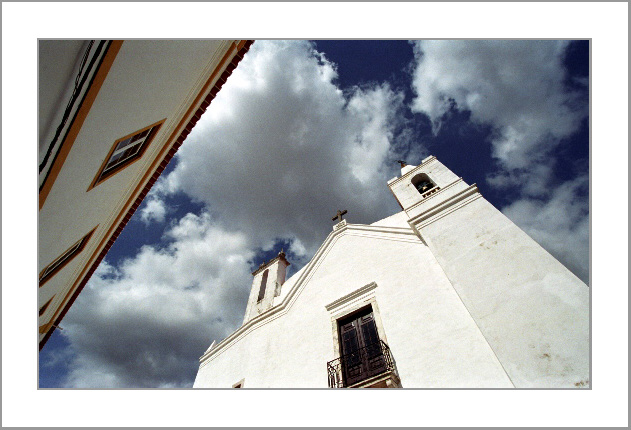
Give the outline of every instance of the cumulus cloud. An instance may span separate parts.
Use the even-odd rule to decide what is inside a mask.
[[[589,206],[586,196],[588,191],[588,177],[585,175],[564,183],[553,190],[551,198],[545,200],[525,199],[518,200],[503,208],[503,213],[520,226],[534,239],[541,244],[545,244],[546,249],[587,284],[589,284]]]
[[[432,122],[434,133],[439,133],[445,117],[453,109],[470,112],[471,122],[491,127],[492,154],[499,166],[498,170],[487,175],[487,183],[496,189],[515,192],[520,197],[510,205],[502,209],[504,213],[586,282],[588,282],[589,252],[589,229],[588,196],[584,177],[566,182],[560,181],[555,150],[563,140],[575,134],[589,111],[585,101],[586,87],[580,88],[580,82],[575,81],[571,91],[565,83],[566,76],[563,61],[568,41],[508,41],[504,40],[486,41],[441,41],[419,41],[414,44],[415,62],[413,73],[413,88],[416,94],[412,106],[414,111],[427,115]]]
[[[200,215],[188,214],[166,232],[171,241],[164,247],[144,246],[135,257],[125,260],[118,268],[102,263],[64,320],[64,334],[69,339],[74,355],[66,383],[70,387],[146,387],[191,386],[198,366],[198,358],[214,339],[221,340],[241,324],[251,280],[248,261],[253,255],[243,234],[224,231],[215,226],[207,212]]]
[[[400,210],[385,183],[398,173],[396,151],[427,155],[422,145],[409,146],[415,132],[404,129],[404,96],[384,83],[341,89],[336,83],[337,67],[306,41],[256,41],[177,154],[174,171],[159,180],[139,214],[143,223],[164,222],[169,210],[164,200],[183,193],[205,208],[198,214],[191,213],[167,226],[160,245],[147,245],[115,267],[103,262],[65,318],[63,335],[70,341],[72,354],[66,386],[73,387],[191,387],[200,357],[213,340],[224,339],[241,324],[252,279],[250,269],[261,250],[270,250],[280,239],[288,245],[294,271],[307,261],[331,230],[331,218],[338,209],[347,209],[350,223],[371,223]],[[565,45],[556,42],[535,47],[499,48],[492,44],[465,49],[446,44],[424,42],[416,47],[415,90],[414,110],[428,114],[437,131],[451,99],[460,108],[472,111],[471,120],[493,125],[495,155],[504,168],[488,179],[498,187],[519,187],[523,197],[503,211],[578,274],[586,267],[570,248],[584,252],[587,245],[585,183],[577,180],[554,191],[548,186],[555,176],[552,163],[531,164],[529,155],[569,134],[581,115],[566,106],[571,97],[559,88],[559,57]],[[539,179],[524,186],[524,177],[535,170]]]
[[[396,164],[390,160],[390,146],[404,97],[384,83],[362,88],[352,88],[345,93],[334,83],[336,68],[307,41],[262,41],[255,43],[215,100],[177,155],[178,165],[165,181],[164,189],[183,192],[207,205],[223,226],[245,230],[255,246],[268,247],[275,239],[285,239],[299,245],[297,253],[313,253],[331,229],[331,218],[337,209],[348,209],[351,222],[372,222],[395,212],[396,204],[388,193],[386,182],[396,172]]]
[[[341,90],[335,83],[336,68],[307,41],[256,41],[178,153],[176,168],[156,184],[144,208],[139,212],[142,222],[163,221],[168,211],[164,200],[181,192],[205,207],[200,215],[190,213],[166,229],[161,245],[143,246],[137,254],[114,267],[103,262],[64,320],[64,331],[74,352],[66,385],[73,387],[151,387],[192,386],[199,358],[213,340],[222,340],[241,324],[252,279],[249,269],[256,255],[273,247],[280,239],[289,244],[293,271],[306,262],[331,230],[336,209],[348,209],[350,222],[369,223],[399,211],[385,184],[396,173],[397,165],[391,161],[391,142],[397,122],[397,111],[402,108],[403,96],[385,84]]]
[[[563,61],[568,42],[551,40],[533,41],[480,40],[462,41],[437,40],[417,42],[414,46],[416,61],[413,84],[416,95],[412,106],[413,110],[427,114],[433,122],[435,130],[439,130],[442,117],[455,105],[458,109],[471,111],[471,121],[493,126],[494,134],[492,140],[493,154],[507,170],[528,168],[534,161],[540,161],[553,150],[558,141],[574,133],[587,113],[587,106],[577,103],[578,93],[567,90],[564,84],[565,71]]]
[[[164,222],[167,212],[167,208],[165,203],[162,199],[154,197],[150,197],[143,206],[140,212],[140,218],[142,222],[146,225],[150,224],[152,221],[159,222]]]

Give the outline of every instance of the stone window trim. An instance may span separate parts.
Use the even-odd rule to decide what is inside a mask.
[[[128,167],[135,162],[140,159],[159,131],[161,127],[166,120],[166,118],[159,121],[118,139],[114,142],[92,182],[86,191],[89,191],[101,183]]]
[[[46,266],[39,274],[39,287],[41,287],[58,272],[81,252],[85,247],[87,243],[98,226],[98,225],[92,229],[92,230],[66,250],[58,257]]]
[[[339,338],[339,321],[367,307],[371,307],[379,338],[388,344],[387,338],[385,332],[376,298],[376,293],[377,285],[374,281],[344,296],[325,306],[328,312],[330,313],[333,345],[333,357],[338,357],[342,355],[341,344]]]
[[[245,378],[242,379],[236,383],[232,385],[232,388],[244,388],[244,384]]]

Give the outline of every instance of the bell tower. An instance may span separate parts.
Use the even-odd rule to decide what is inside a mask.
[[[245,313],[243,324],[267,310],[273,306],[274,298],[280,295],[281,287],[285,281],[286,273],[286,268],[291,264],[286,260],[286,255],[282,249],[277,256],[271,260],[263,263],[252,273],[253,279],[251,291]]]
[[[459,202],[467,201],[481,197],[475,184],[469,185],[456,175],[433,156],[429,156],[418,166],[408,165],[401,160],[401,176],[393,178],[387,184],[401,207],[408,216],[408,222],[420,239],[427,244],[427,239],[423,234],[423,230],[428,221],[437,219],[460,207]]]
[[[589,308],[588,287],[482,196],[475,184],[468,185],[431,155],[418,166],[402,165],[401,176],[388,180],[388,185],[408,218],[408,224],[433,254],[481,332],[485,337],[515,386],[528,387],[536,380],[540,387],[562,386],[564,374],[589,375],[589,343],[586,338],[589,331],[589,316],[577,310]],[[534,323],[546,330],[531,330]],[[530,315],[538,315],[535,321]],[[576,361],[575,357],[582,357],[581,361]]]
[[[403,210],[410,214],[416,212],[414,209],[418,207],[421,203],[429,201],[426,199],[440,190],[451,188],[457,188],[468,187],[468,185],[447,168],[432,155],[423,160],[419,166],[408,165],[401,160],[401,176],[393,178],[387,184]]]

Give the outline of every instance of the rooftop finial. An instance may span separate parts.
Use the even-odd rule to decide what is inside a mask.
[[[402,168],[406,166],[407,165],[406,161],[402,160],[397,160],[396,162],[400,163],[401,167]]]

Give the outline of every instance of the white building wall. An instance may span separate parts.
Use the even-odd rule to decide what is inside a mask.
[[[411,183],[412,179],[420,173],[425,173],[432,181],[436,186],[442,189],[460,179],[452,171],[447,168],[434,157],[430,156],[424,160],[422,164],[416,167],[408,165],[403,168],[401,177],[391,179],[388,184],[402,208],[406,210],[416,203],[422,200],[420,195],[415,186]]]
[[[450,214],[418,229],[444,269],[449,279],[493,348],[516,387],[571,387],[588,385],[589,375],[589,290],[587,286],[483,198],[479,197]]]
[[[389,186],[409,217],[409,224],[429,248],[498,357],[516,387],[580,387],[589,385],[589,288],[480,195],[475,185],[469,186],[433,157],[429,157],[419,166],[404,170],[401,177],[389,180]],[[420,173],[426,174],[441,189],[425,198],[411,185],[412,178]]]
[[[267,319],[239,334],[235,341],[231,336],[203,357],[194,387],[229,387],[245,377],[245,387],[327,387],[326,362],[339,357],[335,320],[356,309],[363,303],[374,303],[375,319],[381,329],[380,336],[390,347],[403,387],[435,388],[536,387],[572,388],[589,386],[589,288],[483,198],[475,185],[469,186],[433,157],[427,157],[420,166],[405,166],[401,178],[393,178],[388,184],[404,211],[368,226],[338,224],[310,263],[290,279]],[[419,173],[425,173],[440,189],[423,197],[410,182]]]
[[[403,387],[513,387],[503,369],[427,247],[411,234],[387,234],[368,228],[357,232],[352,225],[341,233],[318,262],[309,280],[294,287],[300,288],[286,313],[268,321],[226,347],[222,343],[216,347],[219,352],[202,363],[193,387],[229,387],[244,378],[244,388],[263,387],[289,387],[324,388],[328,386],[326,363],[340,356],[334,333],[331,313],[326,309],[327,305],[373,282],[377,283],[373,292],[384,333],[379,333],[390,347]]]

